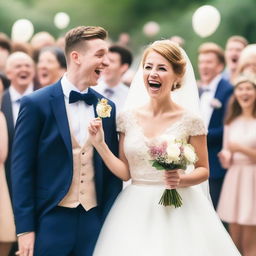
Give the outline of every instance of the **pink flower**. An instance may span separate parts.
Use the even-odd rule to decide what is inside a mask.
[[[166,154],[167,144],[167,142],[163,142],[158,146],[154,145],[149,147],[149,153],[151,157],[155,159],[156,158],[160,156],[162,156]]]

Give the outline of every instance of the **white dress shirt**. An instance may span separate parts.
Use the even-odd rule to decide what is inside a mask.
[[[97,86],[93,87],[93,88],[105,97],[109,99],[115,103],[116,107],[116,111],[117,115],[116,116],[121,112],[124,106],[129,90],[129,89],[127,86],[120,82],[117,86],[113,87],[109,87],[104,80],[100,80]],[[112,93],[107,91],[111,90],[110,91],[112,90]]]
[[[75,91],[82,93],[87,93],[89,89],[87,89],[83,91],[79,91],[67,78],[65,73],[63,77],[61,80],[62,90],[63,90],[65,103],[68,119],[69,125],[76,139],[80,146],[83,146],[88,138],[88,127],[91,120],[95,117],[93,105],[88,105],[83,101],[78,101],[74,103],[69,104],[69,95],[72,90]]]
[[[33,92],[33,84],[30,84],[23,94],[21,94],[11,85],[10,84],[9,90],[11,101],[12,106],[13,120],[15,126],[17,120],[20,107],[20,101],[22,97],[29,94]]]
[[[207,87],[207,91],[204,91],[201,96],[200,99],[200,110],[206,127],[208,127],[210,122],[211,117],[213,112],[213,108],[211,105],[212,100],[213,100],[219,83],[222,78],[222,76],[221,74],[217,76],[207,85],[203,85],[202,88],[206,89]]]

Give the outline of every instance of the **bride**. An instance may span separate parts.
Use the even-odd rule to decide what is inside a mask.
[[[114,174],[123,180],[132,179],[132,184],[126,187],[118,197],[105,222],[94,252],[94,256],[212,256],[221,255],[236,256],[240,255],[216,214],[208,197],[204,186],[198,185],[207,180],[209,173],[206,142],[206,130],[201,119],[197,116],[197,90],[192,67],[184,51],[173,43],[167,40],[155,42],[145,50],[142,61],[142,70],[138,72],[137,76],[131,87],[127,105],[127,110],[118,116],[117,127],[120,134],[120,145],[119,158],[114,156],[105,143],[101,119],[94,119],[89,126],[90,139],[93,145],[101,156],[108,167]],[[149,145],[159,143],[165,139],[172,138],[185,140],[193,146],[196,152],[198,159],[192,171],[183,171],[178,169],[171,172],[157,170],[150,164]],[[177,189],[182,198],[182,206],[178,208],[157,204],[165,188],[172,189]],[[143,75],[144,85],[142,79]]]

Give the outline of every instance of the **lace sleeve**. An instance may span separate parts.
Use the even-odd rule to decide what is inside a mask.
[[[117,132],[120,132],[125,133],[126,129],[126,123],[125,125],[126,116],[125,112],[122,112],[118,115],[117,120]]]
[[[198,116],[193,115],[191,118],[190,123],[188,129],[189,130],[188,133],[190,136],[204,135],[207,135],[207,130],[202,119]]]

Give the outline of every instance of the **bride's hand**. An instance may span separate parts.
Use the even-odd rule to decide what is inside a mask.
[[[99,118],[94,118],[90,123],[88,129],[89,134],[89,138],[93,146],[99,145],[100,144],[104,142],[104,132],[102,126],[102,120]]]
[[[169,171],[167,170],[164,172],[165,182],[167,189],[175,189],[179,187],[181,179],[180,176],[179,170],[178,169],[176,170],[171,170]]]

